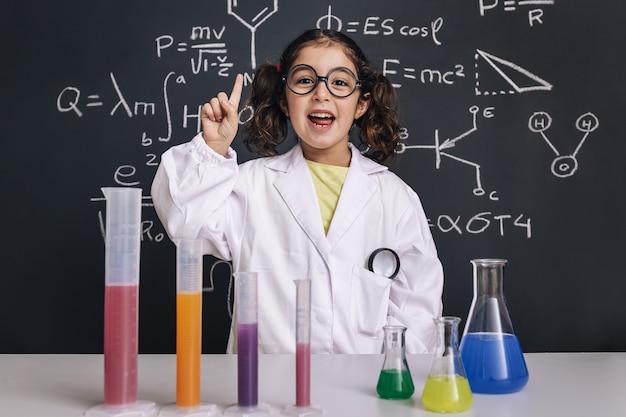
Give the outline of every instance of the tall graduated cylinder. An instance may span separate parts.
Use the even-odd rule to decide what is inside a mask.
[[[104,403],[108,406],[131,405],[137,401],[138,322],[138,300],[141,226],[141,189],[135,188],[108,187],[101,189],[106,198],[105,272],[104,344]]]
[[[235,272],[235,303],[237,338],[237,367],[238,389],[238,403],[227,407],[224,411],[224,415],[243,417],[256,417],[269,416],[270,410],[268,405],[258,403],[258,328],[257,305],[258,301],[257,280],[257,272]]]
[[[238,406],[253,407],[258,405],[258,333],[257,310],[257,274],[250,272],[239,272],[235,274],[237,325],[238,363]]]
[[[311,355],[310,335],[311,333],[311,279],[298,279],[294,281],[296,285],[296,385],[296,403],[284,409],[282,414],[287,416],[304,417],[311,417],[323,415],[323,410],[319,407],[311,404],[310,398],[311,380],[310,365]]]
[[[201,367],[202,329],[201,319],[202,315],[202,277],[203,257],[201,240],[179,240],[177,243],[176,282],[177,291],[176,298],[176,351],[177,365],[176,402],[179,407],[197,407],[201,405],[200,392],[201,377],[200,372]]]
[[[310,328],[311,324],[310,319],[310,304],[311,300],[310,296],[311,280],[296,280],[296,299],[297,303],[296,320],[296,406],[301,407],[310,407],[310,402]]]
[[[474,294],[460,346],[460,351],[472,392],[492,394],[503,394],[518,391],[526,385],[529,377],[520,342],[514,332],[503,290],[503,270],[506,260],[500,259],[472,259]]]

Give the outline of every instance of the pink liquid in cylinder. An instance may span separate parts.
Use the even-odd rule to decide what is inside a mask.
[[[310,344],[306,343],[297,343],[296,348],[296,407],[310,407]]]
[[[104,401],[105,405],[124,405],[131,404],[137,401],[137,390],[138,328],[138,285],[105,285],[104,334]]]

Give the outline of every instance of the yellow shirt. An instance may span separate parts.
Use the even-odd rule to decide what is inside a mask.
[[[307,160],[307,162],[312,178],[316,192],[320,209],[324,229],[327,234],[335,211],[348,170],[348,168],[318,163]]]

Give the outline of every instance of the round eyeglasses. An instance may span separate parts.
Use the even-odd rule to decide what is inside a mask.
[[[349,68],[343,67],[336,67],[330,70],[326,76],[319,76],[313,67],[305,64],[300,64],[291,68],[286,76],[283,76],[283,80],[291,91],[298,95],[306,95],[315,89],[320,81],[324,81],[329,92],[334,96],[340,98],[344,98],[349,96],[359,87],[361,87],[361,82]]]

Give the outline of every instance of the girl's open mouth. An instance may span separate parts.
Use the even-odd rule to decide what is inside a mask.
[[[317,126],[325,128],[329,126],[334,122],[335,118],[331,113],[321,112],[316,112],[309,114],[308,118]]]

